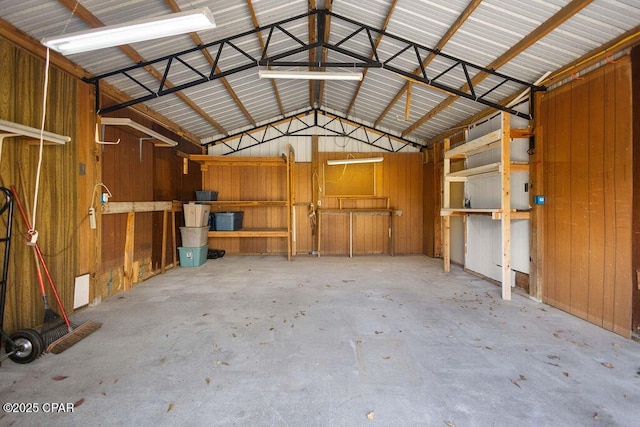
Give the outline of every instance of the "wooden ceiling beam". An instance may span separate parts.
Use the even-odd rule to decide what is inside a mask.
[[[281,115],[285,117],[285,112],[275,79],[270,79],[272,87]],[[252,0],[247,0],[247,4],[252,20],[255,29],[260,28],[259,22],[256,15],[253,7]],[[260,30],[256,32],[257,36],[262,49],[264,52],[265,46],[263,36]]]
[[[228,93],[249,122],[255,126],[256,122],[246,108],[239,98],[226,78],[223,77],[218,79],[223,85]],[[174,0],[165,0],[167,4],[174,13],[183,11],[181,9]],[[212,67],[216,61],[214,59],[206,49],[202,49],[201,51],[203,55],[207,60]],[[197,46],[203,45],[203,42],[197,33],[193,32],[189,35]],[[216,73],[220,73],[221,71],[216,65],[215,70]]]
[[[325,83],[327,82],[324,80],[319,80],[318,107],[321,108],[323,102]],[[325,22],[324,41],[327,42],[330,36],[330,32],[331,16],[328,14],[324,15],[326,20]],[[326,62],[328,54],[328,49],[323,47],[322,52],[322,62]],[[332,8],[332,0],[326,0],[325,5],[325,9],[330,12]],[[321,68],[324,72],[325,67]]]
[[[36,40],[4,20],[0,19],[0,37],[4,38],[17,46],[39,57],[44,58],[46,54],[46,47]],[[200,147],[200,139],[195,135],[187,131],[166,117],[143,105],[137,105],[129,107],[136,112],[142,114],[157,123],[174,133],[181,136],[187,141]],[[92,74],[55,51],[50,51],[50,60],[52,65],[69,74],[79,79],[91,78]],[[102,82],[100,86],[101,92],[118,102],[126,102],[130,100],[130,97],[106,82]]]
[[[368,68],[365,67],[363,70],[363,77],[358,83],[351,100],[349,105],[346,111],[345,116],[349,115],[355,103],[356,99],[363,84],[366,76],[368,72]],[[386,31],[397,2],[397,0],[393,0],[388,10],[384,21],[381,30]],[[376,50],[382,41],[383,33],[379,33],[374,44]],[[372,60],[375,56],[375,51],[372,51],[370,57]]]
[[[463,12],[458,17],[438,42],[434,48],[441,51],[444,47],[471,15],[480,4],[481,4],[482,0],[471,0]],[[383,111],[373,124],[377,127],[384,118],[405,93],[409,86],[409,82],[406,82],[401,89]],[[421,67],[416,68],[412,73],[417,75],[421,73],[422,67],[427,67],[436,56],[432,51],[425,59]]]
[[[94,28],[98,28],[105,25],[100,20],[81,4],[75,0],[57,0],[64,6],[90,26]],[[226,130],[212,118],[208,115],[184,94],[177,92],[176,96],[184,102],[213,126],[221,133],[227,134]],[[125,54],[135,63],[146,61],[129,45],[117,46]],[[151,66],[144,66],[146,71],[159,81],[162,81],[163,77],[161,73]],[[172,83],[166,80],[164,84],[168,87],[175,87]]]
[[[572,0],[571,2],[513,46],[504,53],[489,64],[485,68],[493,70],[497,70],[547,35],[559,26],[590,4],[594,0]],[[413,132],[424,124],[434,116],[433,112],[440,112],[453,103],[459,97],[456,95],[450,95],[447,99],[426,114],[402,132],[403,137]],[[470,80],[474,86],[486,78],[489,74],[483,71],[481,71]],[[469,90],[469,85],[465,84],[459,89],[465,92]]]
[[[309,44],[313,44],[317,42],[316,25],[316,14],[310,14],[308,20]],[[312,109],[314,107],[315,93],[315,82],[310,79],[309,83],[309,105]],[[314,63],[316,62],[316,49],[309,49],[309,62]],[[309,0],[308,5],[309,11],[316,10],[316,0]]]
[[[569,77],[575,73],[588,68],[598,62],[606,60],[609,55],[613,55],[636,44],[640,43],[640,25],[628,31],[610,42],[593,50],[579,58],[570,64],[557,71],[541,82],[541,84],[550,85]],[[431,138],[427,141],[426,146],[430,147],[448,137],[460,132],[466,127],[496,111],[492,108],[488,108],[459,123],[451,129],[445,131]],[[507,105],[516,98],[520,94],[512,94],[512,95],[500,101],[500,105]]]

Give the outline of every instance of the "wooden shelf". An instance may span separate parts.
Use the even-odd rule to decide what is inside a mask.
[[[490,149],[497,145],[501,142],[502,134],[502,129],[496,130],[483,136],[460,145],[452,149],[446,151],[444,155],[445,159],[463,159],[471,155],[479,153]]]
[[[198,203],[207,204],[211,205],[211,207],[223,207],[221,206],[230,207],[272,207],[276,206],[287,207],[289,203],[285,200],[276,200],[272,201],[198,201]]]
[[[258,167],[283,167],[282,173],[284,173],[283,179],[286,183],[286,200],[231,200],[199,201],[199,203],[210,205],[212,211],[219,211],[223,208],[286,208],[287,223],[285,229],[278,223],[276,228],[261,228],[257,229],[245,228],[233,231],[208,231],[208,238],[285,238],[287,245],[287,257],[288,261],[295,252],[294,207],[295,201],[294,181],[295,173],[295,153],[291,145],[287,145],[286,153],[279,157],[253,157],[229,156],[189,155],[190,160],[200,163],[203,174],[203,188],[209,167],[220,167],[224,166],[239,167],[245,166]],[[254,210],[250,215],[261,213]],[[255,193],[253,197],[261,197]],[[279,209],[278,214],[283,213]]]
[[[289,237],[289,233],[287,229],[240,229],[242,230],[226,231],[208,231],[208,237],[215,238],[234,238],[238,237],[243,238],[248,238],[263,237],[267,238],[278,237],[287,238]]]
[[[442,207],[440,214],[443,218],[443,255],[445,272],[450,270],[450,246],[451,216],[463,216],[478,215],[489,216],[494,220],[500,220],[501,224],[500,229],[502,244],[501,274],[502,278],[502,297],[507,300],[511,298],[511,220],[528,220],[531,213],[527,210],[517,210],[511,208],[511,174],[516,173],[524,173],[529,172],[529,163],[521,161],[511,161],[511,144],[513,139],[527,138],[532,136],[531,129],[511,129],[510,114],[502,112],[500,116],[500,129],[491,132],[450,149],[450,140],[445,139],[444,146],[443,177],[443,192]],[[472,179],[485,177],[499,175],[499,185],[489,181],[486,185],[493,185],[500,194],[500,203],[498,207],[492,208],[451,208],[451,191],[452,183],[466,183]],[[463,160],[473,155],[494,149],[500,152],[500,161],[451,172],[452,160]],[[465,235],[465,247],[467,247],[467,236]]]
[[[287,166],[288,162],[286,156],[280,157],[263,157],[221,156],[199,155],[189,155],[189,159],[193,161],[201,164],[204,170],[209,166]]]
[[[502,212],[500,208],[475,209],[473,208],[442,208],[441,211],[441,216],[462,215],[470,215],[474,214],[483,215],[493,215]]]
[[[478,178],[497,175],[501,173],[503,169],[501,162],[496,162],[462,170],[450,173],[445,176],[445,180],[452,182],[465,182],[472,178]],[[511,172],[529,172],[529,164],[526,162],[519,162],[513,161],[510,162]]]

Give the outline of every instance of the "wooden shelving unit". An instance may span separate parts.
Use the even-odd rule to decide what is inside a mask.
[[[188,156],[191,160],[201,164],[203,172],[214,166],[241,166],[274,167],[282,168],[286,176],[286,200],[245,200],[223,201],[204,201],[198,202],[211,205],[213,213],[215,208],[254,208],[263,207],[277,209],[286,209],[287,221],[287,228],[273,228],[265,229],[243,228],[239,230],[227,231],[208,231],[209,238],[287,238],[287,259],[291,260],[293,250],[292,243],[292,228],[293,220],[294,190],[293,179],[294,175],[295,155],[292,147],[288,146],[288,152],[280,157],[241,157],[194,155]]]
[[[511,219],[529,219],[529,211],[517,211],[511,208],[511,173],[529,172],[529,163],[511,161],[511,144],[512,138],[520,138],[532,136],[529,129],[510,129],[510,114],[502,112],[501,117],[501,128],[452,148],[448,139],[444,140],[443,197],[441,213],[443,220],[443,254],[445,271],[450,271],[450,252],[451,248],[450,231],[451,227],[450,220],[451,216],[485,215],[501,221],[502,253],[501,267],[502,271],[502,298],[508,301],[511,297]],[[488,208],[455,207],[451,206],[451,184],[459,182],[465,183],[471,180],[493,175],[500,175],[500,206]],[[471,156],[493,149],[500,149],[500,161],[463,169],[458,171],[451,172],[451,160],[467,159]]]

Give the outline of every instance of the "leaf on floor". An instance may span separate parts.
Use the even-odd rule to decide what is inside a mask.
[[[452,423],[448,421],[445,421],[445,426],[448,427],[456,427],[455,424]]]
[[[174,407],[175,405],[172,403],[171,403],[168,405],[167,412],[171,411]]]
[[[602,366],[607,367],[605,368],[613,369],[614,367],[611,363],[605,362],[601,362]]]
[[[563,374],[565,377],[569,377],[569,373],[567,372],[563,372]]]
[[[522,381],[526,381],[527,379],[524,375],[520,374],[520,379],[518,380]]]
[[[206,379],[205,377],[205,382],[208,386],[209,385],[211,381],[209,377],[208,377]]]
[[[268,329],[270,330],[268,331],[272,331],[276,328],[272,327]]]
[[[234,333],[232,333],[232,337],[234,337],[234,338],[238,336]]]
[[[52,377],[53,380],[56,381],[60,381],[64,380],[69,377],[67,376],[60,375]]]
[[[206,313],[202,314],[202,317],[208,316],[209,314],[210,313]]]
[[[80,406],[84,403],[85,399],[83,398],[79,399],[78,401],[74,402],[74,408],[76,408]]]
[[[521,387],[516,380],[510,380],[512,384],[513,384],[519,388],[521,388]]]
[[[375,415],[374,411],[370,411],[366,416],[368,420],[372,420],[374,419]]]
[[[102,391],[104,392],[101,392],[101,396],[102,395],[106,397],[107,396],[106,392]]]
[[[596,411],[593,416],[593,418],[597,420],[601,418],[600,417],[598,413]]]
[[[384,360],[388,360],[392,357],[388,356],[382,357]]]
[[[556,338],[560,339],[560,335],[558,333],[554,333],[553,336]]]
[[[549,355],[546,357],[552,360],[560,360],[560,357],[556,355]]]

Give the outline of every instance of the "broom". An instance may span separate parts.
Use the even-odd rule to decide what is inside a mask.
[[[101,323],[89,321],[85,322],[80,325],[71,324],[67,316],[53,280],[46,264],[38,243],[33,244],[36,261],[38,279],[42,294],[45,308],[45,315],[41,333],[46,346],[46,352],[58,354],[80,341],[101,327]],[[49,307],[44,286],[40,265],[42,265],[48,280],[51,289],[61,312],[62,316],[59,315]],[[22,217],[24,223],[28,230],[31,226],[18,196],[15,186],[11,186],[11,190]]]

